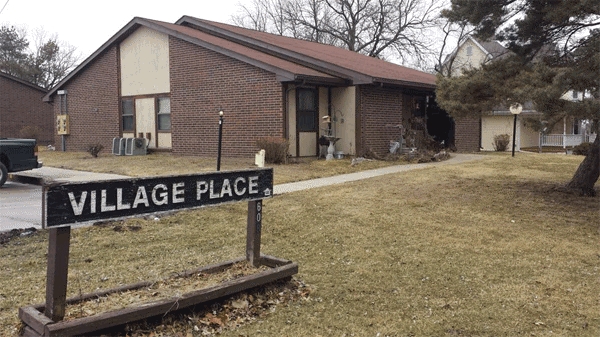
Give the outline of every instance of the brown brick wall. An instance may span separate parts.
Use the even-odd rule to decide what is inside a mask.
[[[120,135],[118,60],[118,48],[114,46],[108,49],[95,60],[89,64],[85,70],[81,71],[65,86],[59,89],[67,90],[67,106],[70,122],[70,135],[66,136],[66,151],[85,151],[90,144],[101,143],[104,147],[103,153],[112,151],[112,139]],[[60,112],[60,99],[58,95],[53,95],[54,116]],[[57,150],[62,150],[61,143],[61,136],[55,134],[55,145]]]
[[[52,143],[54,130],[54,125],[51,105],[43,102],[42,99],[46,92],[41,89],[37,89],[4,76],[0,76],[0,92],[2,95],[0,102],[0,137],[11,138],[18,138],[22,137],[21,130],[28,126],[37,127],[40,131],[37,138],[38,144],[45,145]]]
[[[455,145],[458,152],[476,152],[480,151],[481,137],[481,127],[480,118],[455,118]]]
[[[229,57],[192,44],[174,37],[170,37],[171,112],[173,153],[183,155],[216,156],[217,152],[219,109],[222,108],[224,112],[222,156],[238,157],[251,155],[258,150],[255,143],[257,138],[264,136],[273,136],[284,137],[284,125],[282,95],[282,86],[276,79],[274,74]]]
[[[359,122],[360,128],[357,133],[357,137],[361,138],[359,143],[361,146],[357,151],[358,156],[364,155],[366,150],[370,149],[380,155],[386,155],[389,151],[389,141],[395,139],[399,138],[398,128],[386,127],[386,125],[396,125],[402,123],[402,107],[403,95],[401,89],[374,87],[376,86],[361,86],[359,92],[360,97],[357,109],[360,120]]]

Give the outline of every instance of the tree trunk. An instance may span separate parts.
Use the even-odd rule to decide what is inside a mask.
[[[578,168],[570,182],[568,183],[567,188],[577,191],[582,195],[587,196],[596,196],[594,186],[600,175],[600,134],[597,134],[595,141],[591,144],[590,151]]]

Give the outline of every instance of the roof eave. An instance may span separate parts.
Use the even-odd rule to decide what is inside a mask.
[[[0,71],[0,76],[29,87],[33,89],[37,90],[45,94],[46,92],[47,94],[48,90],[44,88],[16,77],[12,75],[4,73],[5,72]]]
[[[381,78],[373,78],[372,81],[373,84],[386,85],[398,86],[410,88],[424,89],[428,89],[435,90],[436,86],[435,84],[423,83],[419,82],[407,81],[389,79]]]
[[[319,77],[307,75],[296,75],[295,80],[297,82],[301,82],[309,84],[314,84],[330,86],[348,86],[353,85],[351,81],[342,78],[330,77]]]

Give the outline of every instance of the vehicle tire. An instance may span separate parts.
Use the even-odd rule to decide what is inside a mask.
[[[7,169],[4,164],[0,162],[0,187],[3,186],[6,181],[8,177],[8,173]]]

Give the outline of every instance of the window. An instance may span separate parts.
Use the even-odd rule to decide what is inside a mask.
[[[158,125],[158,131],[166,131],[171,130],[171,115],[170,102],[170,98],[166,97],[160,97],[157,99],[158,103],[157,119]]]
[[[572,92],[572,98],[574,99],[578,99],[578,92],[574,90]]]
[[[296,111],[297,117],[297,131],[302,132],[312,132],[317,131],[317,120],[318,116],[317,107],[317,92],[313,89],[309,89],[301,88],[297,90],[297,107]]]
[[[471,46],[467,46],[466,49],[466,55],[468,56],[472,56],[473,52],[473,47]]]
[[[134,131],[134,103],[133,99],[123,99],[122,102],[122,127],[123,131]]]

